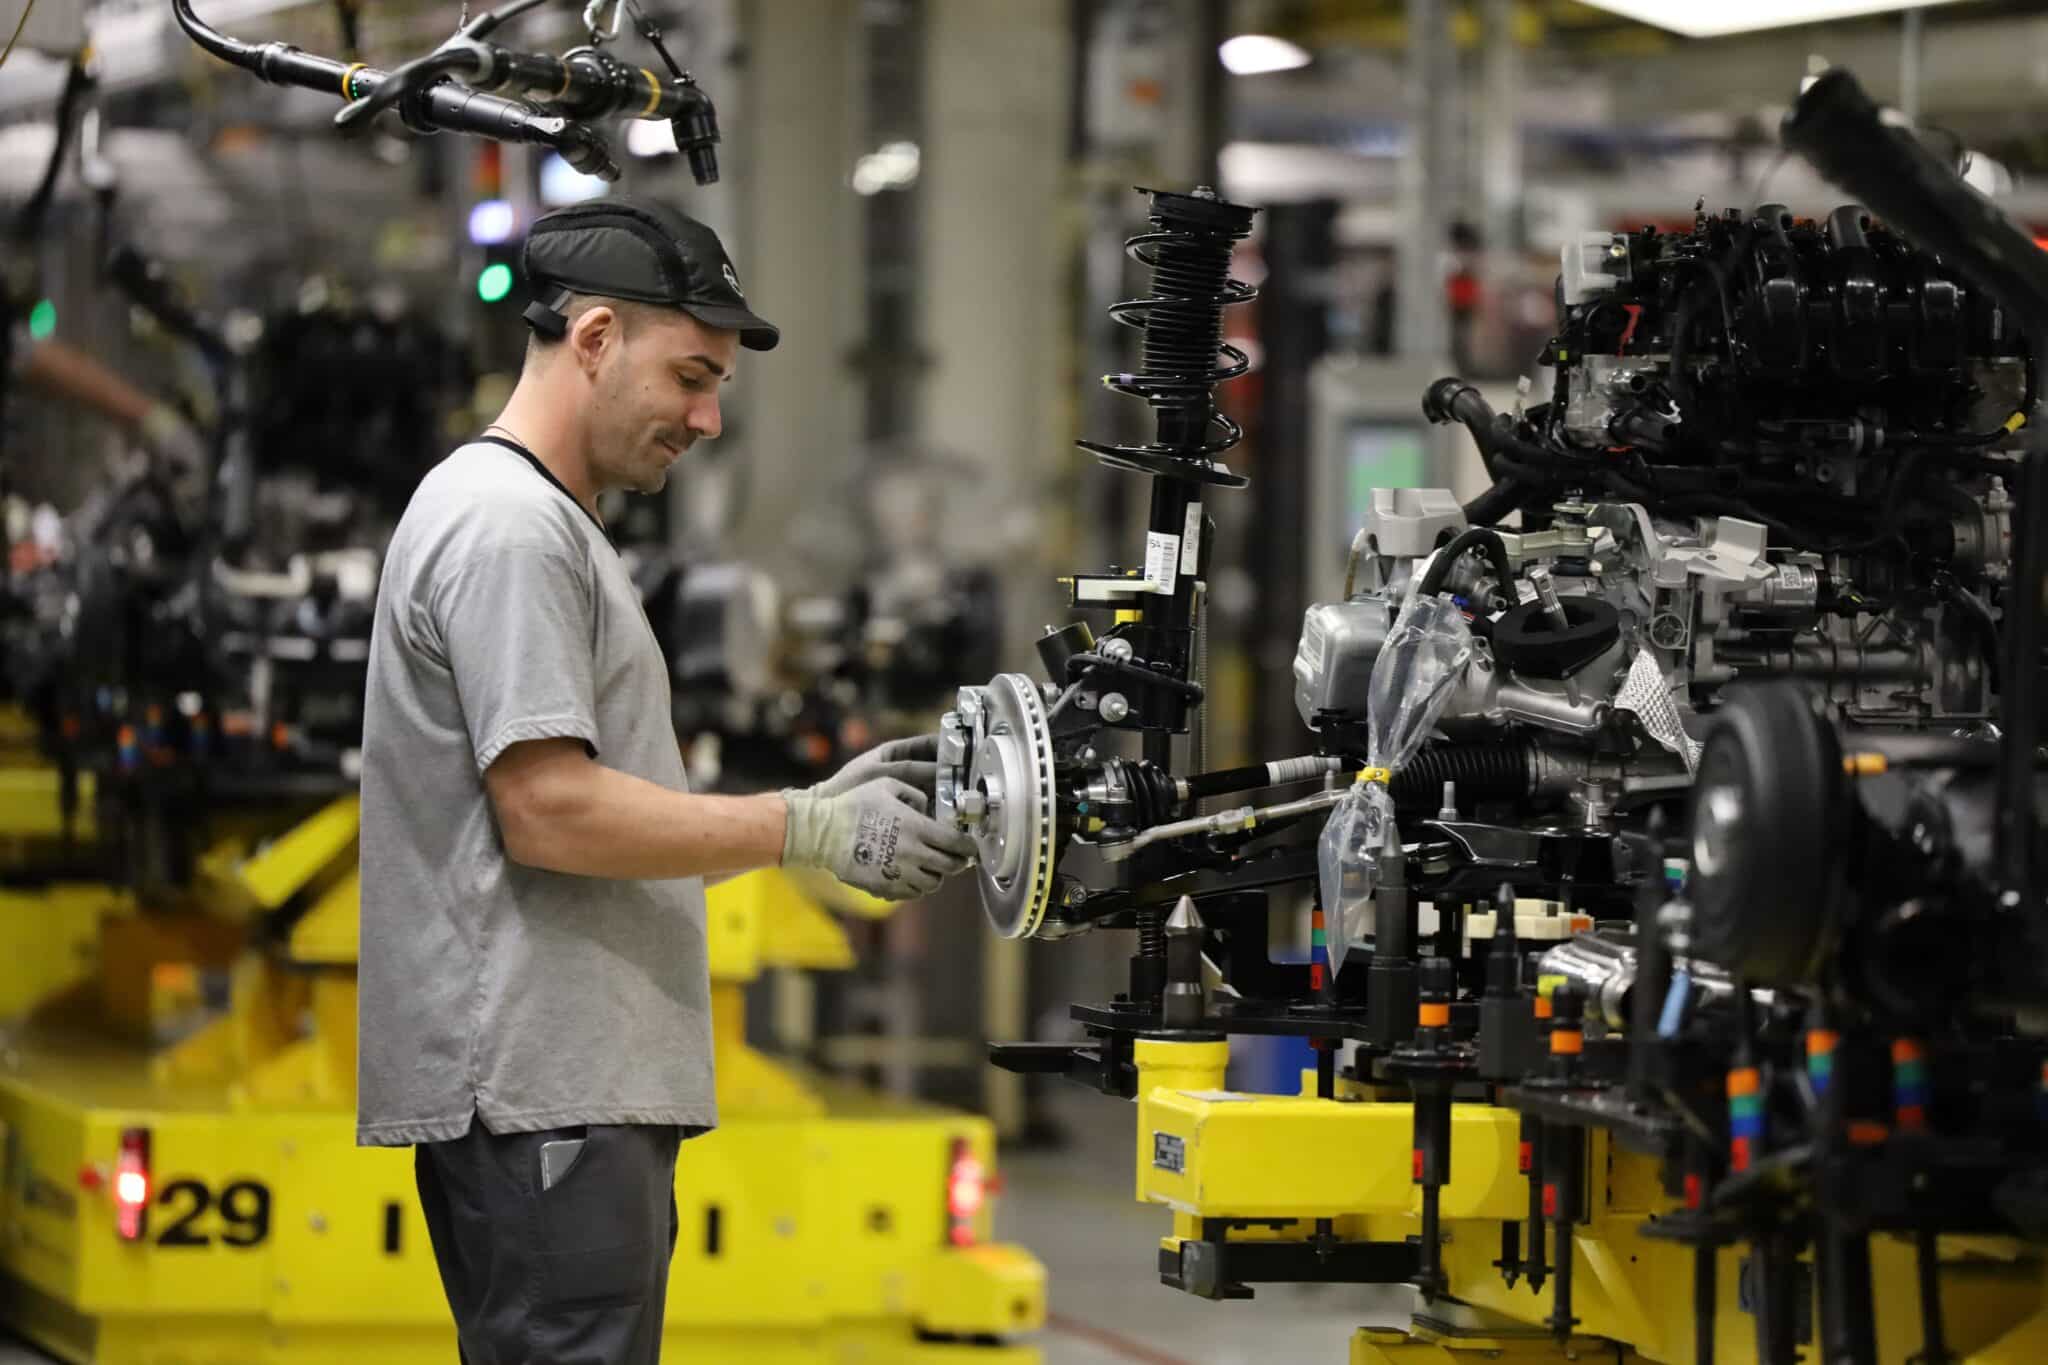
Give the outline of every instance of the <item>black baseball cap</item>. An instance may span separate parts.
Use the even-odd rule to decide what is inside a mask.
[[[535,291],[535,300],[523,314],[528,324],[544,336],[558,337],[567,330],[567,318],[560,310],[569,292],[675,307],[709,326],[739,332],[742,346],[763,351],[775,348],[780,330],[748,308],[735,270],[716,234],[708,226],[664,204],[648,199],[609,198],[554,210],[535,221],[523,249],[523,268]]]

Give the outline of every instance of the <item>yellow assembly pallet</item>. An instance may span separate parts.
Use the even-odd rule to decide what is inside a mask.
[[[1504,1223],[1522,1220],[1529,1206],[1526,1179],[1519,1171],[1519,1123],[1514,1112],[1492,1106],[1456,1104],[1450,1180],[1441,1190],[1442,1248],[1450,1300],[1428,1307],[1409,1331],[1362,1328],[1351,1343],[1350,1365],[1478,1365],[1482,1362],[1649,1361],[1693,1365],[1691,1248],[1643,1235],[1647,1220],[1678,1206],[1661,1188],[1655,1161],[1610,1144],[1604,1131],[1589,1135],[1586,1220],[1573,1236],[1573,1310],[1580,1335],[1560,1344],[1542,1324],[1553,1310],[1555,1283],[1507,1286],[1498,1268]],[[1321,1218],[1342,1242],[1398,1243],[1420,1235],[1419,1191],[1411,1179],[1413,1108],[1406,1100],[1383,1100],[1347,1083],[1333,1100],[1314,1097],[1314,1072],[1305,1073],[1300,1097],[1225,1091],[1228,1043],[1139,1041],[1132,1056],[1138,1070],[1136,1197],[1171,1211],[1174,1229],[1160,1244],[1162,1262],[1211,1251],[1203,1242],[1205,1220],[1230,1220],[1232,1240],[1305,1243]],[[2048,1265],[2017,1237],[1943,1237],[1940,1274],[1949,1349],[1958,1365],[2006,1365],[2048,1360]],[[1871,1243],[1881,1365],[1905,1365],[1921,1341],[1913,1248],[1902,1239],[1876,1236]],[[1741,1304],[1740,1248],[1718,1253],[1717,1362],[1738,1365],[1756,1360],[1754,1321]]]
[[[0,997],[41,1002],[0,1051],[0,1116],[7,1154],[0,1198],[0,1320],[62,1359],[99,1365],[306,1365],[451,1361],[455,1342],[414,1190],[411,1152],[357,1148],[353,1141],[356,928],[355,801],[338,800],[265,845],[224,843],[203,858],[185,913],[148,913],[104,887],[21,894],[0,904]],[[995,1138],[987,1120],[953,1110],[896,1102],[792,1068],[748,1047],[744,1033],[744,986],[767,967],[834,968],[852,964],[847,938],[814,897],[777,871],[714,887],[709,918],[721,1128],[683,1146],[677,1176],[679,1231],[667,1316],[671,1354],[690,1361],[1035,1364],[1045,1312],[1045,1270],[1026,1250],[988,1241]],[[297,915],[285,943],[249,950],[249,924],[287,909]],[[227,1011],[205,1011],[199,984],[205,967],[229,969]],[[208,1021],[166,1046],[156,1036],[179,1017]],[[122,1235],[123,1182],[141,1214]],[[96,923],[80,962],[81,920]]]

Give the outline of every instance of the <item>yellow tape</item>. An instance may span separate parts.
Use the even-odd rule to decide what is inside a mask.
[[[1355,783],[1375,782],[1385,786],[1390,782],[1392,774],[1390,769],[1382,767],[1366,767],[1359,772],[1354,779]]]
[[[341,79],[341,95],[346,100],[352,100],[356,98],[352,91],[352,81],[355,74],[367,68],[367,63],[358,62],[352,64],[346,68]]]
[[[2027,418],[2023,411],[2017,411],[2002,425],[2007,432],[2015,432],[2025,425]]]
[[[654,73],[645,68],[641,68],[640,73],[646,80],[650,88],[650,98],[638,117],[645,118],[653,114],[660,103],[663,91],[660,81]]]
[[[1851,776],[1871,776],[1884,774],[1888,767],[1886,756],[1880,753],[1864,752],[1844,755],[1842,760],[1844,773]]]

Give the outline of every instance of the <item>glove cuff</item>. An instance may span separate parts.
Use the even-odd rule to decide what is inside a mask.
[[[821,800],[811,789],[786,788],[779,793],[786,805],[785,834],[781,861],[783,866],[816,866],[819,860],[817,847],[822,824],[818,810]]]
[[[144,414],[137,426],[138,433],[143,442],[153,450],[160,450],[174,439],[185,426],[183,419],[173,408],[163,403],[155,403]]]

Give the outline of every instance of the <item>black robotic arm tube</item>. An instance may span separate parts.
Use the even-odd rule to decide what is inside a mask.
[[[1828,177],[2018,314],[2032,348],[2048,337],[2048,258],[2026,232],[1903,129],[1885,124],[1878,108],[1848,72],[1837,68],[1821,76],[1795,103],[1781,128],[1784,142]],[[2007,655],[2001,693],[2007,700],[2006,765],[2001,780],[2000,858],[2010,885],[2033,901],[2038,890],[2033,755],[2041,733],[2038,678],[2048,586],[2047,490],[2038,449],[2024,472],[2015,526],[2019,529],[2018,570],[2008,598]]]
[[[354,127],[387,108],[396,108],[410,125],[425,132],[436,129],[553,147],[577,170],[614,180],[619,174],[600,135],[578,120],[614,114],[668,120],[699,184],[718,179],[716,152],[719,135],[712,101],[683,73],[671,81],[588,49],[561,57],[503,49],[477,41],[500,23],[542,1],[517,0],[478,18],[453,42],[394,71],[316,56],[284,42],[249,44],[217,31],[198,19],[189,0],[172,0],[173,12],[185,33],[205,51],[270,83],[328,91],[349,102],[337,117],[339,127]],[[487,91],[498,88],[530,91],[545,108]],[[452,73],[476,77],[476,87],[448,79]]]
[[[218,32],[197,19],[190,0],[172,0],[173,11],[183,31],[202,49],[224,61],[249,71],[268,83],[328,91],[346,100],[372,98],[392,73],[377,68],[320,57],[281,42],[250,44]],[[429,119],[435,127],[505,140],[542,142],[551,146],[562,133],[566,119],[542,115],[523,103],[445,83],[424,91]]]
[[[217,31],[198,19],[189,0],[172,0],[172,10],[181,28],[196,45],[224,62],[243,68],[269,83],[329,90],[351,99],[371,92],[388,73],[378,69],[315,56],[286,43],[274,42],[259,45],[247,43]],[[348,88],[343,86],[343,79],[353,68],[355,73]]]
[[[1847,71],[1835,68],[1819,78],[1795,103],[1782,128],[1785,144],[1920,245],[1940,255],[2020,315],[2030,336],[2048,336],[2048,258],[2022,229],[1905,130],[1884,124],[1877,106]]]

